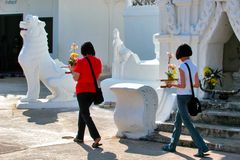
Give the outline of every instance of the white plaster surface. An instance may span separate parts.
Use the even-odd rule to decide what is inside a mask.
[[[74,108],[78,109],[79,108],[78,105],[77,99],[70,101],[62,101],[54,102],[50,101],[47,99],[38,99],[37,101],[33,102],[23,102],[19,100],[20,101],[17,101],[16,105],[18,109],[41,109],[46,108],[44,109],[51,108],[72,108],[70,109]]]
[[[44,28],[45,23],[39,20],[37,16],[28,15],[25,20],[20,22],[20,28],[25,29],[20,31],[23,38],[23,46],[21,50],[19,55],[18,60],[20,64],[23,69],[27,82],[28,89],[26,97],[21,99],[21,102],[35,102],[38,100],[40,91],[40,81],[42,81],[45,86],[49,89],[52,94],[46,97],[49,100],[45,103],[52,101],[57,102],[61,102],[74,100],[75,84],[76,84],[73,79],[71,75],[65,73],[66,70],[62,68],[58,65],[65,65],[59,61],[54,61],[50,56],[48,51],[47,38],[47,34]]]
[[[116,107],[114,113],[114,121],[118,129],[117,136],[121,137],[125,137],[136,139],[146,136],[152,133],[156,127],[155,120],[155,115],[158,103],[158,99],[156,91],[151,87],[143,84],[133,83],[119,83],[111,86],[111,90],[113,91],[117,98]]]
[[[159,97],[158,98],[158,107],[156,113],[156,123],[159,124],[163,123],[164,122],[169,119],[171,113],[175,110],[176,110],[177,106],[176,89],[174,88],[157,88],[157,93]]]
[[[203,69],[205,66],[209,66],[215,69],[223,69],[223,60],[224,46],[231,36],[235,34],[239,41],[240,33],[240,25],[239,21],[240,11],[240,1],[238,0],[180,0],[182,1],[176,0],[171,1],[167,0],[163,1],[158,1],[158,4],[160,13],[159,20],[160,24],[159,33],[155,35],[155,41],[159,42],[159,46],[156,48],[159,48],[159,75],[161,79],[166,78],[164,73],[167,69],[167,58],[166,52],[170,52],[175,53],[178,46],[184,43],[189,44],[192,48],[193,54],[191,58],[194,63],[198,65],[198,71],[200,78],[203,78]],[[199,90],[198,90],[197,94],[200,98],[203,97],[203,93]],[[176,60],[172,63],[179,64]],[[178,30],[180,28],[180,32],[173,32]]]
[[[137,53],[141,60],[147,60],[155,58],[154,47],[153,43],[152,42],[152,35],[158,32],[159,26],[159,14],[161,14],[159,11],[158,6],[154,5],[147,5],[143,6],[132,6],[126,7],[123,14],[124,20],[124,41],[127,47],[131,49],[133,52]]]
[[[117,101],[115,96],[110,89],[110,87],[114,84],[125,82],[138,83],[147,85],[152,87],[156,89],[160,85],[159,74],[159,62],[157,58],[156,58],[152,60],[147,60],[143,61],[139,59],[138,55],[132,52],[130,49],[126,48],[124,44],[119,35],[120,35],[119,32],[116,28],[113,32],[114,36],[113,46],[114,48],[114,52],[112,68],[112,78],[106,79],[102,81],[101,82],[101,86],[105,100],[105,102],[113,102]]]

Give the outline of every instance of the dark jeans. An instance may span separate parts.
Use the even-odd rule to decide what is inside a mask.
[[[89,109],[92,103],[93,103],[94,93],[79,93],[78,95],[77,93],[77,98],[80,109],[79,113],[78,126],[78,131],[77,138],[82,140],[84,139],[84,135],[86,124],[87,126],[90,134],[93,139],[94,140],[98,138],[100,138],[100,136],[96,127],[90,115]]]
[[[192,95],[177,95],[178,108],[175,120],[174,127],[173,135],[172,136],[170,145],[170,149],[175,149],[181,133],[182,123],[183,122],[185,126],[188,130],[195,144],[198,148],[199,150],[204,151],[204,152],[208,150],[208,148],[203,139],[195,128],[191,121],[190,117],[187,110],[187,102],[190,100],[191,96]]]

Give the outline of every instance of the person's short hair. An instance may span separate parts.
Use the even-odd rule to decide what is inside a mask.
[[[81,47],[81,53],[83,56],[90,55],[95,56],[95,50],[91,42],[85,42]]]
[[[188,57],[192,55],[192,50],[190,46],[186,44],[183,44],[179,46],[176,52],[176,58],[179,59],[183,57]]]

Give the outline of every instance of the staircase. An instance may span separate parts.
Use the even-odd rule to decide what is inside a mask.
[[[228,102],[219,100],[216,101],[212,100],[202,100],[202,108],[203,112],[197,116],[192,118],[195,126],[207,144],[210,150],[214,150],[227,152],[238,153],[240,154],[240,96],[234,96]],[[175,113],[173,113],[168,121],[162,124],[159,124],[153,135],[147,137],[147,140],[155,141],[163,143],[169,143],[172,133],[174,126]],[[178,145],[182,146],[191,147],[195,147],[191,137],[186,127],[182,126],[182,133],[180,137],[179,143]]]

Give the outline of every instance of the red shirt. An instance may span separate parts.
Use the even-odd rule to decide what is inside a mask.
[[[79,78],[77,82],[76,89],[76,94],[86,92],[96,92],[96,91],[93,78],[92,75],[91,69],[89,64],[86,58],[80,58],[79,60],[78,58],[76,65],[74,69],[74,71],[80,74]],[[89,58],[93,68],[96,77],[98,80],[100,73],[101,75],[102,69],[102,65],[100,59],[94,56],[86,56]]]

